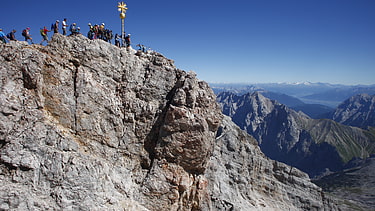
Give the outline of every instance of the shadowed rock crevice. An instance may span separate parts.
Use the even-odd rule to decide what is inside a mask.
[[[73,132],[74,130],[76,135],[78,134],[77,130],[78,126],[78,118],[77,114],[78,108],[78,102],[79,92],[77,86],[78,88],[78,76],[79,68],[80,64],[78,60],[73,59],[68,61],[70,62],[74,65],[75,69],[73,71],[72,75],[73,85],[73,89],[75,105],[75,111],[73,111],[74,115],[74,124]]]
[[[21,68],[23,84],[26,89],[35,89],[37,88],[37,84],[36,83],[33,79],[34,77],[31,76],[29,72],[26,68]]]
[[[154,159],[156,159],[156,147],[160,138],[160,129],[165,122],[165,118],[166,114],[169,109],[177,89],[181,87],[182,84],[180,80],[181,76],[177,75],[177,82],[173,87],[168,93],[166,96],[166,104],[164,108],[162,108],[161,112],[156,116],[157,118],[152,128],[146,138],[145,141],[144,145],[145,149],[149,154],[149,158],[151,162],[151,163],[146,166],[151,167],[153,164]],[[150,69],[151,69],[149,64],[146,69],[145,73],[149,74]],[[145,79],[149,76],[145,75]]]
[[[0,165],[3,165],[8,171],[15,170],[18,168],[14,166],[10,163],[5,162],[1,160],[0,161]]]
[[[0,149],[4,147],[6,144],[6,143],[5,139],[0,139]],[[0,133],[0,135],[1,135],[1,134]]]

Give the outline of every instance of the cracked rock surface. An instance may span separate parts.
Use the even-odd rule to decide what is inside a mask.
[[[251,137],[236,127],[228,119],[224,119],[213,93],[206,83],[197,79],[195,74],[177,69],[171,60],[157,53],[135,55],[134,51],[121,49],[100,40],[91,41],[82,36],[66,36],[55,34],[48,46],[29,45],[24,42],[14,42],[0,46],[0,183],[0,209],[33,210],[250,210],[286,208],[292,210],[320,210],[326,208],[337,209],[336,205],[325,197],[321,189],[311,183],[306,174],[265,157]]]

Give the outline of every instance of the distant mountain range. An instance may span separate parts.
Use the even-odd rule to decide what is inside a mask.
[[[345,86],[337,88],[323,92],[309,95],[301,97],[300,99],[305,102],[308,103],[315,103],[331,105],[336,105],[332,102],[342,103],[341,102],[355,95],[361,94],[365,94],[374,95],[375,93],[375,85],[371,86]]]
[[[324,118],[328,115],[333,112],[334,109],[328,106],[323,105],[319,104],[307,104],[305,103],[301,100],[295,97],[290,96],[285,94],[275,93],[277,92],[263,91],[257,91],[260,93],[264,96],[272,100],[276,100],[276,101],[289,107],[296,111],[301,111],[309,116],[309,117],[314,118]]]
[[[231,117],[234,122],[251,135],[255,137],[264,153],[271,158],[294,166],[306,172],[312,177],[321,175],[327,172],[335,172],[343,169],[350,164],[351,160],[357,158],[366,158],[375,152],[375,131],[370,131],[344,125],[328,119],[312,119],[303,113],[297,112],[278,102],[265,97],[259,92],[248,93],[240,96],[229,92],[222,92],[217,97],[218,102],[222,105],[223,113]]]
[[[303,83],[264,83],[254,84],[234,83],[230,84],[218,83],[211,83],[210,85],[213,89],[216,94],[225,91],[229,91],[235,93],[239,95],[255,91],[265,91],[288,95],[292,97],[297,98],[306,104],[319,104],[335,108],[342,102],[352,96],[365,93],[370,95],[375,94],[375,85],[346,85],[323,83],[313,83],[305,82]],[[287,104],[284,104],[290,107],[294,107]]]
[[[330,193],[339,198],[340,204],[347,210],[373,210],[375,206],[374,182],[375,150],[375,101],[374,86],[347,86],[323,84],[265,84],[261,86],[237,86],[225,87],[216,86],[215,90],[218,95],[218,100],[222,105],[224,114],[231,116],[233,121],[257,139],[262,151],[270,157],[292,165],[308,173],[323,190]],[[315,94],[303,95],[307,93],[316,92]]]

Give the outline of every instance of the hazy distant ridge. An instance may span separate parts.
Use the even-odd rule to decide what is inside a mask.
[[[337,107],[340,103],[352,96],[359,94],[375,94],[375,85],[343,85],[339,84],[319,83],[315,83],[306,82],[302,83],[261,83],[257,84],[233,83],[214,83],[210,84],[216,94],[225,91],[229,91],[240,95],[248,92],[257,91],[266,91],[289,95],[289,96],[297,98],[307,104],[319,104],[329,106],[333,108]]]

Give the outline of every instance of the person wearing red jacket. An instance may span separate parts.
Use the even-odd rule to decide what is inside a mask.
[[[45,25],[44,28],[40,30],[40,33],[43,39],[42,40],[40,44],[42,45],[43,42],[46,41],[48,45],[48,37],[47,33],[50,32],[46,27]]]

